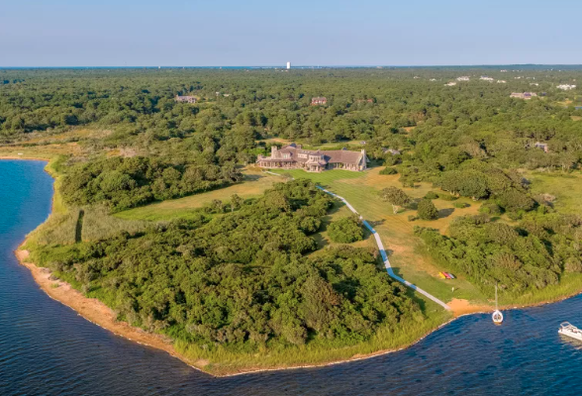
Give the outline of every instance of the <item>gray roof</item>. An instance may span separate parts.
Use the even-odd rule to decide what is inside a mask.
[[[333,163],[353,164],[355,165],[359,163],[363,153],[360,151],[336,150],[305,150],[293,143],[286,146],[277,151],[277,157],[275,158],[268,157],[262,159],[267,160],[275,160],[279,162],[284,161],[305,163],[309,161],[309,157],[300,157],[300,154],[313,155],[318,155],[323,157],[318,161],[320,164]],[[284,154],[288,154],[290,158],[282,158]]]

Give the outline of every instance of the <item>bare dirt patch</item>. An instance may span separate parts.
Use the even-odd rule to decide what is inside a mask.
[[[488,305],[477,305],[471,304],[468,300],[464,299],[458,299],[454,298],[449,302],[447,303],[453,312],[454,316],[457,317],[463,315],[481,312],[492,312],[493,308]]]

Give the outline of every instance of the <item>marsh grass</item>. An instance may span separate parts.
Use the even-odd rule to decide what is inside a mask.
[[[257,353],[251,354],[245,351],[235,351],[220,347],[209,350],[200,345],[183,341],[176,341],[175,348],[193,362],[207,362],[204,369],[214,374],[229,374],[244,370],[255,369],[257,370],[306,365],[318,365],[355,358],[360,358],[366,355],[382,351],[396,350],[411,345],[430,332],[434,330],[451,318],[450,313],[435,308],[429,312],[427,318],[423,321],[418,322],[410,321],[406,323],[400,323],[397,330],[391,331],[387,328],[379,329],[374,336],[367,341],[339,347],[333,342],[317,341],[301,346],[279,345],[270,345]]]
[[[141,220],[127,220],[118,218],[109,214],[108,208],[101,206],[86,208],[83,224],[82,233],[82,241],[93,241],[107,238],[112,236],[121,232],[127,232],[131,234],[142,231],[148,227],[149,223]]]

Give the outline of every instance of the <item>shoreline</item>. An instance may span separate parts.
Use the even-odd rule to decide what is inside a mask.
[[[52,272],[48,268],[38,267],[28,260],[29,252],[20,248],[26,243],[26,239],[14,252],[20,264],[27,268],[31,273],[35,282],[50,298],[74,310],[80,316],[92,323],[116,335],[133,342],[160,350],[181,361],[196,370],[216,378],[222,378],[266,372],[326,367],[369,359],[404,350],[417,344],[433,333],[460,318],[469,315],[490,313],[494,308],[483,305],[472,305],[466,300],[453,299],[453,305],[458,303],[461,307],[453,311],[454,317],[444,322],[409,344],[394,349],[382,350],[362,355],[357,354],[350,358],[318,364],[292,365],[269,368],[258,368],[240,369],[222,374],[215,373],[205,370],[206,361],[192,361],[177,351],[172,344],[172,340],[161,335],[151,333],[116,320],[116,315],[113,310],[97,299],[87,297],[67,283],[59,279],[51,279]],[[501,310],[512,310],[536,307],[559,302],[578,295],[582,294],[582,290],[553,300],[526,305],[502,306]]]
[[[268,368],[259,368],[239,369],[234,372],[226,372],[222,374],[214,373],[203,369],[207,362],[203,361],[192,361],[177,351],[172,344],[171,340],[160,335],[154,334],[132,326],[125,322],[116,321],[116,314],[102,302],[95,298],[88,298],[75,289],[68,283],[58,279],[51,280],[52,272],[47,268],[38,267],[28,260],[29,252],[20,248],[27,242],[25,240],[14,252],[20,264],[29,269],[36,283],[49,297],[74,310],[77,314],[94,324],[116,335],[133,342],[167,352],[171,356],[180,360],[192,368],[196,370],[216,378],[222,378],[266,372],[314,368],[319,368],[360,361],[404,350],[417,344],[433,333],[437,331],[461,317],[481,313],[489,313],[493,311],[492,307],[481,305],[472,305],[466,300],[453,299],[453,305],[460,304],[459,308],[453,311],[454,317],[444,322],[409,344],[394,349],[382,350],[362,355],[355,355],[351,358],[318,364],[293,365]],[[545,305],[565,300],[582,293],[578,292],[571,295],[565,296],[555,300],[541,302],[536,304],[507,307],[499,307],[504,310],[522,309]]]
[[[28,260],[29,252],[23,248],[27,241],[27,236],[14,252],[20,264],[26,267],[31,273],[35,282],[49,297],[74,310],[80,316],[92,323],[116,335],[133,342],[167,352],[171,356],[180,360],[194,369],[201,372],[217,378],[228,377],[265,372],[325,367],[364,360],[404,350],[418,343],[434,332],[464,316],[481,313],[489,313],[493,311],[493,307],[489,305],[472,305],[468,300],[454,299],[448,303],[452,309],[453,317],[443,322],[412,342],[397,348],[377,351],[365,354],[355,354],[350,358],[314,364],[301,364],[263,368],[252,367],[232,370],[227,369],[220,373],[211,372],[205,369],[209,362],[202,359],[194,361],[186,357],[175,349],[171,339],[158,334],[151,333],[116,320],[117,316],[113,310],[97,299],[87,297],[67,283],[59,279],[51,279],[52,271],[47,268],[39,267]],[[520,309],[540,306],[565,300],[582,293],[582,289],[573,293],[553,299],[530,304],[500,306],[502,310]],[[46,159],[26,157],[14,159],[47,161]],[[51,215],[54,211],[55,198],[57,194],[53,193],[52,200],[53,208]],[[0,156],[0,160],[7,159],[13,159]]]
[[[286,366],[267,368],[258,368],[240,369],[235,372],[227,372],[223,374],[212,373],[204,369],[206,362],[193,362],[177,351],[172,344],[171,340],[160,335],[154,334],[132,326],[125,322],[116,321],[116,315],[113,310],[97,299],[87,297],[67,283],[59,279],[51,279],[52,272],[48,268],[38,267],[28,260],[29,252],[20,248],[26,243],[26,239],[14,252],[20,264],[29,270],[38,286],[43,291],[52,299],[72,309],[80,316],[92,323],[116,335],[136,343],[164,351],[196,370],[217,378],[229,377],[264,372],[326,367],[341,364],[364,360],[404,350],[418,343],[431,334],[464,315],[456,316],[436,327],[411,343],[400,348],[378,351],[363,355],[355,355],[351,358],[318,364],[310,364]]]
[[[116,321],[116,314],[107,306],[95,298],[90,298],[73,288],[70,284],[59,279],[51,279],[52,273],[48,268],[38,267],[28,260],[29,250],[22,250],[20,245],[14,253],[20,264],[28,269],[37,285],[52,299],[72,309],[85,319],[94,324],[117,335],[134,342],[162,350],[192,366],[196,368],[175,350],[170,340],[158,335],[152,334],[131,326],[125,322]]]

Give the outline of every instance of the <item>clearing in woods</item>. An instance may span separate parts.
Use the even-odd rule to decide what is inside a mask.
[[[582,204],[582,173],[578,172],[566,173],[529,172],[525,176],[531,183],[531,187],[532,195],[547,194],[549,193],[556,198],[552,205],[560,212],[579,215]]]
[[[302,170],[275,170],[276,173],[289,174],[295,178],[308,178],[319,183],[325,188],[345,198],[378,232],[387,250],[391,263],[396,274],[417,285],[445,302],[451,301],[453,298],[469,300],[474,303],[485,304],[486,300],[480,291],[461,276],[454,280],[441,279],[438,275],[439,271],[446,270],[436,264],[425,251],[419,238],[412,233],[415,225],[435,228],[446,234],[450,221],[459,216],[478,213],[479,203],[466,198],[461,198],[453,202],[463,202],[471,206],[462,209],[454,207],[452,202],[440,199],[432,200],[439,210],[439,219],[434,221],[409,221],[407,216],[417,214],[412,210],[407,210],[394,214],[391,206],[380,198],[379,193],[382,189],[391,186],[402,188],[411,198],[422,198],[430,191],[436,191],[427,183],[420,183],[414,188],[403,188],[398,180],[401,175],[379,175],[382,168],[378,167],[362,172],[335,170],[319,173],[308,173]]]
[[[280,176],[270,175],[257,168],[249,167],[243,171],[244,177],[244,181],[230,186],[178,199],[169,200],[121,212],[115,215],[116,217],[131,220],[147,220],[152,221],[165,220],[169,220],[181,218],[187,218],[193,213],[193,209],[199,208],[215,200],[219,200],[225,202],[229,202],[233,194],[237,194],[244,199],[258,197],[275,183],[285,181]]]

